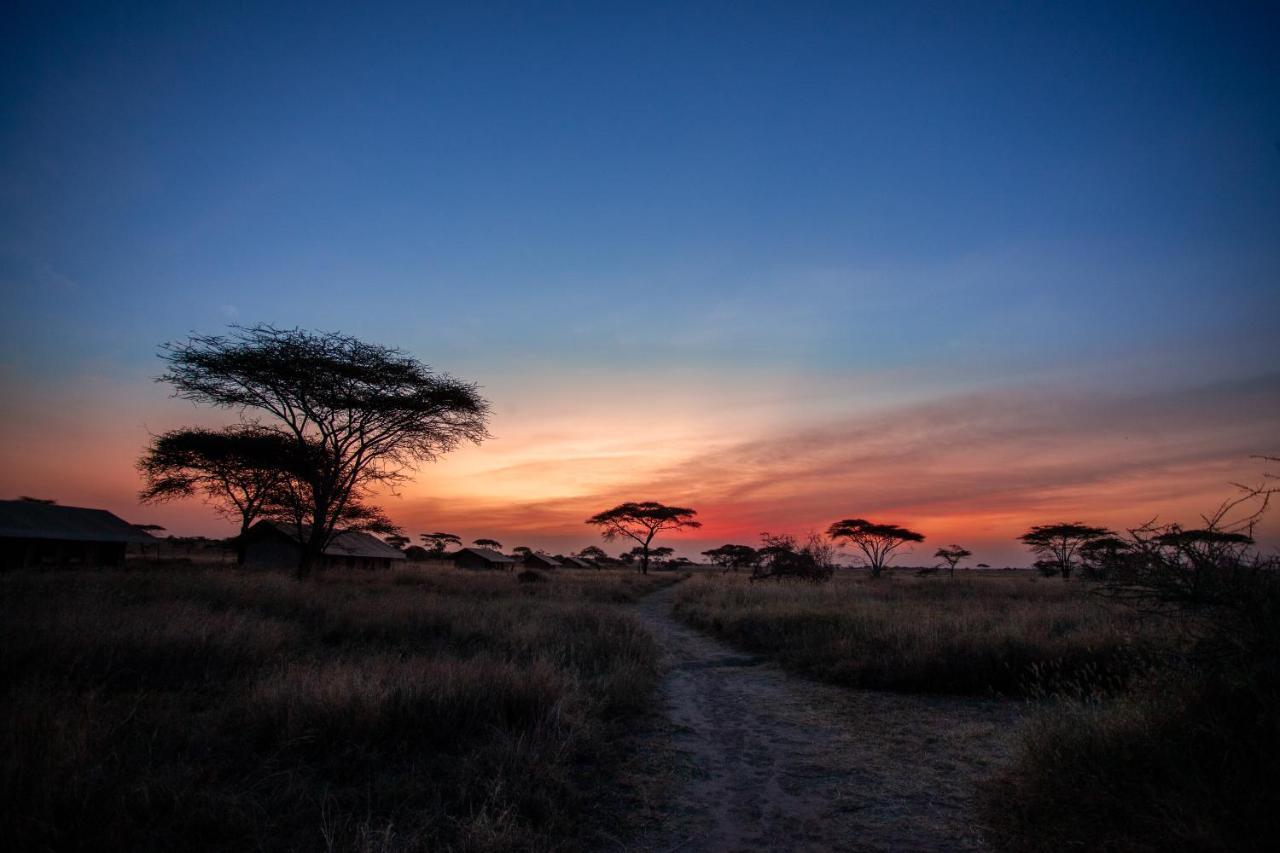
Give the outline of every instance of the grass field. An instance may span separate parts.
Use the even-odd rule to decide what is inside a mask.
[[[752,582],[744,575],[704,573],[682,586],[675,609],[679,619],[752,651],[769,656],[791,669],[835,684],[923,692],[1028,695],[1062,683],[1086,681],[1097,686],[1120,682],[1140,666],[1148,644],[1156,639],[1131,611],[1108,605],[1082,584],[1040,579],[1026,573],[964,573],[956,578],[897,575],[872,581],[861,574],[840,576],[828,584]]]
[[[657,648],[618,606],[667,581],[614,572],[561,572],[545,583],[519,584],[513,576],[420,571],[327,575],[311,582],[222,571],[128,571],[0,575],[0,697],[6,722],[0,745],[0,816],[13,849],[449,849],[466,850],[571,849],[591,833],[583,817],[609,787],[619,754],[610,746],[616,729],[648,706],[656,675]]]

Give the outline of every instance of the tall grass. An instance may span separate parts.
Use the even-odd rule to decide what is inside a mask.
[[[649,636],[609,602],[632,600],[654,584],[612,572],[558,576],[547,584],[519,585],[512,576],[454,573],[329,575],[314,582],[214,571],[19,574],[0,577],[0,694],[6,725],[0,733],[0,818],[15,849],[429,849],[494,850],[571,848],[585,837],[579,819],[606,787],[618,757],[611,745],[613,731],[647,706],[656,675],[657,650]]]
[[[706,575],[687,582],[677,595],[676,614],[689,624],[779,661],[783,666],[840,685],[940,693],[996,693],[1021,696],[1055,682],[1087,679],[1095,683],[1120,681],[1140,669],[1147,636],[1129,611],[1111,606],[1090,595],[1084,585],[1032,580],[1025,575],[947,579],[891,577],[877,580],[843,577],[826,584],[753,583],[736,575]]]

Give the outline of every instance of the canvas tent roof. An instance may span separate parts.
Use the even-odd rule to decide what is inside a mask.
[[[324,551],[324,556],[368,558],[402,560],[406,558],[403,552],[365,532],[348,530],[336,533]],[[273,521],[264,521],[254,525],[250,532],[265,530],[271,530],[295,542],[301,542],[296,529],[292,525]]]
[[[489,562],[500,563],[513,563],[517,561],[513,558],[505,555],[492,549],[477,547],[466,547],[461,549],[452,556],[456,556],[463,553],[469,553],[479,557]]]
[[[19,500],[0,501],[0,538],[65,540],[100,542],[149,543],[156,539],[152,536],[108,511],[100,509],[66,506]]]
[[[534,563],[549,568],[557,568],[562,565],[554,558],[548,555],[535,552],[529,555],[525,559],[525,563]]]

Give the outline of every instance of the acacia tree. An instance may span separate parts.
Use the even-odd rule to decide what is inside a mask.
[[[1091,541],[1105,537],[1113,537],[1115,533],[1105,528],[1092,526],[1077,522],[1034,526],[1018,538],[1039,558],[1034,565],[1043,573],[1050,576],[1059,574],[1064,580],[1069,579],[1075,567],[1079,564],[1081,548]]]
[[[693,519],[696,514],[695,510],[688,508],[669,506],[653,501],[623,503],[593,516],[584,523],[600,527],[602,536],[607,542],[623,537],[630,538],[639,544],[641,572],[647,575],[651,552],[651,543],[659,533],[701,527],[701,523]]]
[[[758,559],[758,552],[750,546],[733,544],[726,544],[717,548],[700,552],[706,557],[719,566],[726,572],[752,567]]]
[[[489,538],[480,538],[473,541],[473,544],[478,547],[489,548],[500,551],[502,547],[501,541]]]
[[[448,545],[452,545],[461,546],[461,541],[460,537],[454,534],[443,532],[436,532],[434,533],[421,533],[420,537],[424,544],[435,554],[442,554]]]
[[[595,561],[608,560],[609,556],[605,551],[597,546],[592,545],[584,548],[578,552],[576,556],[582,559],[586,559]]]
[[[398,550],[403,550],[411,542],[410,538],[401,534],[392,534],[384,537],[384,540],[390,545]]]
[[[298,536],[304,542],[297,574],[305,577],[331,539],[349,504],[367,497],[376,486],[393,487],[407,478],[407,470],[453,449],[464,441],[479,442],[486,438],[487,403],[474,386],[433,371],[398,349],[365,343],[350,336],[260,325],[234,328],[229,336],[194,336],[185,342],[165,344],[161,355],[169,365],[161,380],[173,385],[176,397],[239,411],[246,423],[267,427],[293,441],[299,453],[308,454],[312,463],[293,491]]]
[[[284,479],[298,473],[295,444],[287,437],[277,432],[259,427],[241,425],[218,430],[200,429],[178,429],[156,436],[136,464],[146,483],[138,496],[142,503],[156,503],[202,495],[218,514],[239,524],[237,543],[237,564],[244,564],[244,535],[257,520],[280,516]]]
[[[877,523],[862,519],[854,518],[835,522],[828,528],[827,536],[833,540],[843,539],[857,547],[862,553],[873,578],[879,578],[896,550],[905,544],[923,542],[925,538],[922,534],[894,524]]]
[[[951,579],[954,579],[954,573],[957,565],[963,560],[973,555],[972,552],[960,546],[952,544],[951,546],[940,548],[934,554],[935,558],[940,559],[948,565]]]

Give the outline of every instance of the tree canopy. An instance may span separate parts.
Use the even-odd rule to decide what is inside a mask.
[[[726,544],[717,548],[706,550],[701,553],[715,564],[721,567],[727,572],[752,567],[758,559],[758,553],[754,547],[736,544]]]
[[[871,571],[872,577],[879,578],[895,551],[905,544],[923,542],[924,535],[895,524],[878,523],[858,518],[837,521],[828,528],[827,535],[832,539],[843,539],[857,547]]]
[[[156,435],[136,465],[146,484],[138,496],[142,503],[155,503],[201,495],[218,514],[238,523],[240,538],[259,518],[281,518],[285,479],[302,473],[296,442],[278,432],[252,425],[239,425],[218,430],[202,429],[179,429]],[[243,563],[244,551],[242,537],[237,548],[238,561]]]
[[[459,536],[455,534],[444,532],[435,532],[433,533],[421,533],[420,538],[427,547],[433,552],[438,554],[443,553],[448,545],[461,546],[461,540]]]
[[[162,354],[168,368],[159,380],[173,385],[175,397],[239,411],[246,424],[270,429],[294,441],[299,452],[311,455],[308,473],[296,479],[289,494],[296,504],[294,517],[304,544],[299,573],[304,574],[330,541],[350,502],[368,497],[375,485],[392,486],[406,478],[409,468],[435,459],[466,441],[479,442],[487,437],[488,404],[474,386],[436,372],[397,349],[362,342],[351,336],[261,325],[234,328],[228,336],[197,335],[182,343],[165,344]]]
[[[473,544],[478,547],[489,548],[496,550],[501,550],[503,544],[499,541],[491,538],[478,538],[473,541]]]
[[[695,520],[696,511],[689,508],[670,506],[652,501],[623,503],[593,516],[584,523],[600,527],[602,537],[609,542],[622,537],[629,538],[638,543],[642,574],[648,572],[652,540],[660,533],[701,527],[701,523]]]
[[[1018,537],[1038,558],[1035,565],[1043,574],[1056,574],[1068,580],[1079,561],[1080,549],[1092,540],[1114,536],[1113,532],[1105,528],[1085,524],[1081,522],[1072,522],[1034,526],[1025,533]]]
[[[949,546],[940,548],[935,552],[934,556],[948,565],[951,577],[954,578],[955,567],[963,560],[973,555],[972,552],[960,546],[954,544]]]

